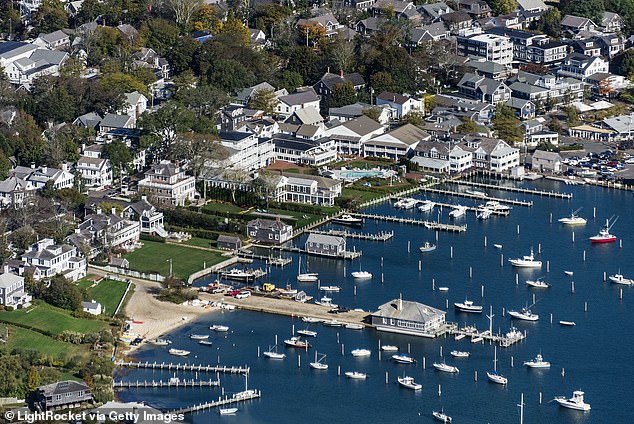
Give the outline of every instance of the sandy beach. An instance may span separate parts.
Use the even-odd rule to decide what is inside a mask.
[[[154,295],[161,289],[161,283],[127,277],[134,284],[135,289],[125,308],[126,315],[135,322],[131,325],[130,332],[135,333],[145,339],[155,339],[205,314],[217,311],[217,309],[209,307],[176,304],[157,300]],[[104,276],[108,274],[92,267],[90,273]],[[136,349],[132,345],[127,353],[131,352]]]

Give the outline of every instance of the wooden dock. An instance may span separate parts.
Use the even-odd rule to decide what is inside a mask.
[[[240,258],[249,259],[252,261],[255,259],[264,261],[267,265],[283,267],[293,262],[291,257],[278,257],[262,255],[258,255],[246,250],[240,250],[237,254]]]
[[[321,254],[314,252],[308,251],[304,249],[298,247],[290,246],[271,246],[267,245],[253,244],[252,246],[265,249],[282,251],[286,252],[303,254],[329,258],[336,259],[354,259],[358,258],[362,255],[362,251],[346,251],[341,255],[337,256]]]
[[[346,238],[363,240],[376,241],[386,241],[394,237],[394,231],[389,232],[369,233],[362,233],[343,231],[335,230],[323,231],[315,230],[311,230],[310,233],[318,234],[331,235],[338,236]]]
[[[388,222],[394,222],[406,224],[419,225],[425,226],[426,228],[452,232],[465,232],[467,229],[467,225],[461,225],[445,224],[437,222],[393,216],[379,215],[360,213],[354,213],[352,215],[366,219],[371,219],[380,220]]]
[[[463,192],[459,192],[425,187],[427,188],[421,188],[421,191],[426,192],[445,195],[462,197],[484,201],[497,201],[500,203],[515,205],[520,206],[533,207],[533,201],[526,201],[510,199],[485,196]],[[437,204],[441,203],[435,202]],[[494,213],[497,211],[493,211]]]
[[[150,381],[146,380],[142,381],[115,381],[113,384],[113,388],[184,388],[209,387],[216,387],[220,386],[220,380],[188,380],[172,379],[167,381],[160,380],[158,381]]]
[[[511,336],[496,334],[492,334],[488,331],[478,332],[480,331],[471,331],[459,328],[456,326],[448,331],[448,333],[455,336],[458,335],[462,335],[469,338],[473,342],[481,338],[482,343],[489,342],[498,344],[502,347],[509,347],[516,343],[520,342],[526,338],[526,333],[518,333]]]
[[[563,199],[570,199],[574,196],[570,193],[561,193],[553,191],[545,191],[533,189],[529,189],[517,187],[510,187],[491,184],[474,182],[473,181],[453,180],[446,183],[468,186],[504,191],[535,195],[539,196],[548,197],[558,198]]]
[[[261,397],[261,391],[257,390],[248,390],[234,394],[230,397],[220,397],[215,401],[200,404],[176,410],[168,411],[171,414],[187,414],[206,410],[237,403],[259,398]]]
[[[147,362],[140,362],[120,361],[115,364],[121,367],[162,370],[175,371],[213,372],[216,373],[243,374],[247,374],[251,371],[249,367],[230,366],[220,365],[213,365],[173,363],[169,363],[161,362],[163,363],[145,361]]]
[[[438,206],[439,206],[443,208],[454,209],[458,206],[458,205],[439,202],[433,202]],[[489,209],[492,215],[503,216],[507,216],[511,213],[509,211],[493,210]],[[467,211],[476,213],[482,208],[460,205],[465,208],[466,208]]]

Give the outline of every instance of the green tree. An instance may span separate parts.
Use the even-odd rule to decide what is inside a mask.
[[[166,57],[170,64],[171,70],[175,76],[191,69],[194,55],[199,46],[198,42],[189,36],[181,36],[178,40],[168,52]]]
[[[278,87],[287,89],[287,91],[291,92],[295,91],[297,87],[303,86],[303,79],[302,75],[295,71],[284,70],[281,74],[276,85]]]
[[[9,141],[15,148],[15,155],[20,164],[28,166],[32,163],[39,163],[43,156],[45,149],[45,143],[41,136],[41,130],[31,115],[24,112],[19,112],[11,129],[10,136],[8,137]]]
[[[26,389],[28,393],[32,393],[32,392],[36,391],[40,384],[40,378],[38,370],[36,367],[30,367],[28,373],[27,378]]]
[[[120,73],[111,73],[103,76],[100,80],[100,87],[107,91],[118,92],[122,94],[128,92],[138,91],[147,95],[148,94],[147,85],[130,74]]]
[[[470,134],[477,133],[479,132],[479,128],[477,124],[472,120],[468,118],[464,118],[462,123],[455,129],[459,133],[463,133]]]
[[[49,286],[43,294],[43,300],[54,306],[72,311],[81,310],[82,292],[76,285],[70,282],[60,274],[59,274],[52,277]]]
[[[141,27],[139,31],[141,38],[145,40],[145,45],[155,50],[161,56],[166,55],[172,47],[176,45],[179,39],[180,32],[177,26],[173,25],[171,22],[164,19],[148,19]]]
[[[627,77],[631,80],[634,76],[634,50],[626,50],[623,54],[613,60],[613,64],[612,64],[615,69],[616,73]]]
[[[512,12],[517,9],[517,4],[516,0],[489,0],[489,4],[492,10],[495,15],[508,14]]]
[[[520,121],[516,118],[514,110],[509,106],[503,103],[499,103],[496,107],[496,111],[493,120],[493,128],[496,132],[498,137],[512,144],[523,140],[524,133],[520,125]]]
[[[574,126],[579,125],[580,122],[577,110],[574,106],[566,106],[561,109],[565,113],[568,126]]]
[[[4,151],[0,150],[0,181],[2,181],[6,179],[7,178],[12,167],[12,165],[10,161],[7,157]]]
[[[328,107],[339,107],[352,104],[356,102],[357,100],[356,92],[353,86],[350,82],[336,84],[333,89],[330,97],[328,100]]]
[[[400,120],[401,124],[410,124],[418,126],[421,125],[424,121],[424,117],[423,113],[415,111],[412,111],[407,114]]]
[[[126,145],[126,144],[119,140],[116,140],[103,146],[103,152],[109,159],[114,173],[116,177],[121,177],[121,170],[128,171],[132,165],[132,161],[134,158],[134,154]]]
[[[561,21],[561,13],[559,9],[553,6],[544,13],[539,21],[538,25],[538,29],[548,35],[552,37],[559,37],[561,33],[561,29],[560,25]]]
[[[44,0],[43,2],[35,12],[32,19],[32,24],[34,27],[34,35],[53,32],[68,27],[68,17],[63,4],[60,0]]]
[[[176,139],[179,133],[183,133],[191,131],[200,123],[199,120],[193,112],[179,104],[173,101],[169,101],[156,111],[152,113],[147,112],[142,115],[139,121],[139,128],[142,128],[144,134],[152,137],[153,142],[156,146],[160,155],[166,155],[171,145]]]
[[[380,115],[381,113],[381,109],[377,107],[370,107],[372,108],[367,108],[363,110],[363,114],[377,122],[379,122]]]
[[[600,24],[605,7],[604,0],[585,0],[581,1],[577,0],[561,0],[559,7],[563,15],[571,14],[573,15],[585,17],[593,20],[594,24]]]
[[[370,86],[378,96],[385,91],[393,92],[395,88],[395,84],[391,74],[387,72],[381,71],[374,74],[370,77]]]
[[[278,103],[274,90],[270,89],[262,89],[255,92],[249,100],[248,107],[252,109],[258,110],[262,110],[266,115],[271,116],[274,114]]]

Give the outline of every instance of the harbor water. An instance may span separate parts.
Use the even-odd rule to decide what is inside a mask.
[[[479,222],[472,211],[453,223],[469,225],[466,233],[437,233],[420,226],[366,220],[361,232],[394,231],[394,237],[386,242],[348,240],[347,250],[363,251],[361,258],[351,261],[303,256],[302,272],[318,272],[321,285],[341,285],[341,292],[328,294],[336,304],[370,311],[399,296],[445,310],[448,322],[475,325],[481,331],[489,329],[488,310],[493,307],[493,332],[507,333],[513,325],[527,335],[525,340],[508,348],[497,348],[497,370],[509,380],[506,387],[490,383],[485,372],[493,370],[494,345],[470,343],[468,337],[456,342],[452,336],[431,339],[310,324],[309,329],[319,332],[309,351],[285,348],[283,342],[295,330],[307,328],[299,318],[236,310],[210,313],[168,335],[173,347],[192,351],[186,359],[168,355],[168,347],[145,346],[135,354],[137,360],[251,366],[247,387],[263,391],[261,399],[234,405],[240,409],[235,416],[219,416],[216,409],[187,416],[191,422],[287,423],[302,422],[433,422],[432,411],[442,409],[457,423],[518,423],[520,394],[524,393],[524,423],[634,423],[629,397],[634,391],[634,364],[630,357],[629,329],[634,328],[634,288],[604,281],[604,273],[634,277],[634,221],[630,212],[634,199],[631,192],[587,186],[571,186],[553,181],[522,183],[502,181],[498,184],[574,193],[573,199],[565,200],[486,189],[488,196],[534,201],[532,207],[515,206],[508,217],[494,216]],[[210,401],[245,389],[245,377],[238,375],[220,375],[222,387],[125,389],[118,392],[122,401],[142,401],[161,409],[174,409]],[[298,257],[293,255],[293,263],[283,268],[272,268],[265,280],[282,287],[289,283],[317,299],[322,296],[315,283],[297,283]],[[447,209],[428,212],[395,210],[389,202],[370,207],[363,212],[449,222]],[[586,413],[562,408],[550,400],[559,395],[569,397],[580,388],[593,409]],[[117,380],[167,380],[175,375],[159,370],[121,370]],[[591,245],[588,238],[596,234],[611,215],[621,215],[611,232],[620,240],[604,245]],[[379,359],[378,343],[394,345],[417,360],[415,365],[395,364],[384,351]],[[531,247],[543,264],[541,270],[513,269],[507,259],[529,255]],[[532,304],[531,310],[541,317],[537,322],[511,321],[507,311]],[[413,197],[469,206],[481,203],[476,200],[422,193]],[[484,306],[483,314],[466,314],[455,311],[452,304],[467,299]],[[565,227],[556,221],[581,207],[579,215],[589,220],[585,226]],[[528,369],[521,364],[541,353],[552,367],[544,370]],[[424,388],[416,392],[399,387],[396,378],[405,375],[414,377]],[[272,360],[257,354],[274,345],[277,334],[278,350],[287,354],[285,360]],[[327,371],[317,371],[308,367],[316,352],[326,355]],[[456,374],[438,372],[431,364],[444,359],[461,370]],[[546,289],[530,288],[525,282],[542,276],[552,286]],[[371,280],[355,281],[350,274],[360,269],[374,273]],[[188,335],[210,333],[211,346],[200,345]],[[368,373],[367,380],[349,380],[343,375],[348,370]],[[215,379],[214,375],[179,372],[177,378]],[[371,349],[371,357],[355,358],[349,352],[357,348]],[[230,326],[229,333],[215,333],[207,328],[215,323]],[[452,349],[472,352],[468,360],[450,357]],[[427,241],[437,244],[435,252],[421,253],[418,248]],[[576,322],[575,326],[559,326],[559,320]],[[464,191],[466,187],[447,185],[447,190]],[[330,223],[321,230],[345,228]],[[293,241],[302,248],[306,235]],[[252,267],[266,266],[256,261]]]

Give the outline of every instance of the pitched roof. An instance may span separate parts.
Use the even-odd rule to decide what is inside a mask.
[[[293,114],[302,124],[314,125],[324,121],[323,118],[315,107],[311,106],[296,110]]]
[[[354,87],[361,86],[365,85],[365,81],[362,75],[358,73],[353,73],[341,75],[328,72],[324,74],[320,80],[324,85],[332,91],[337,84],[344,84],[350,82]]]
[[[78,391],[83,391],[90,392],[90,387],[83,382],[69,380],[67,381],[62,381],[47,385],[41,386],[37,390],[41,391],[46,397],[60,394],[70,393]]]
[[[386,91],[383,92],[377,96],[377,99],[401,105],[405,104],[406,102],[410,100],[410,97],[405,96],[397,93]]]
[[[395,299],[380,306],[378,310],[371,315],[389,318],[395,318],[408,321],[419,322],[424,322],[436,319],[437,316],[447,314],[443,311],[417,302]]]
[[[541,159],[549,161],[561,161],[562,159],[559,153],[539,150],[535,150],[532,156],[532,159]]]
[[[132,118],[128,115],[122,115],[109,113],[104,116],[99,125],[102,127],[113,128],[123,128],[127,126]]]
[[[588,18],[571,15],[567,15],[561,20],[560,25],[568,27],[572,27],[578,29],[590,23],[596,26],[592,20]]]
[[[520,9],[529,11],[532,10],[545,10],[549,7],[542,1],[544,0],[516,0]]]
[[[327,245],[334,245],[345,244],[345,239],[342,237],[324,234],[310,233],[306,241],[306,244],[311,243],[315,243]]]
[[[0,288],[7,288],[11,286],[16,283],[23,282],[24,278],[20,276],[10,273],[6,273],[0,274]]]
[[[362,136],[369,134],[382,129],[383,127],[382,125],[370,118],[362,114],[361,116],[343,123],[342,126]]]
[[[289,105],[290,106],[296,106],[311,102],[319,101],[319,98],[316,93],[312,90],[303,91],[295,93],[284,96],[279,97],[279,101]]]
[[[255,227],[263,229],[278,231],[283,231],[288,230],[288,227],[292,227],[291,225],[287,224],[282,221],[266,219],[258,218],[247,223],[247,227]]]

